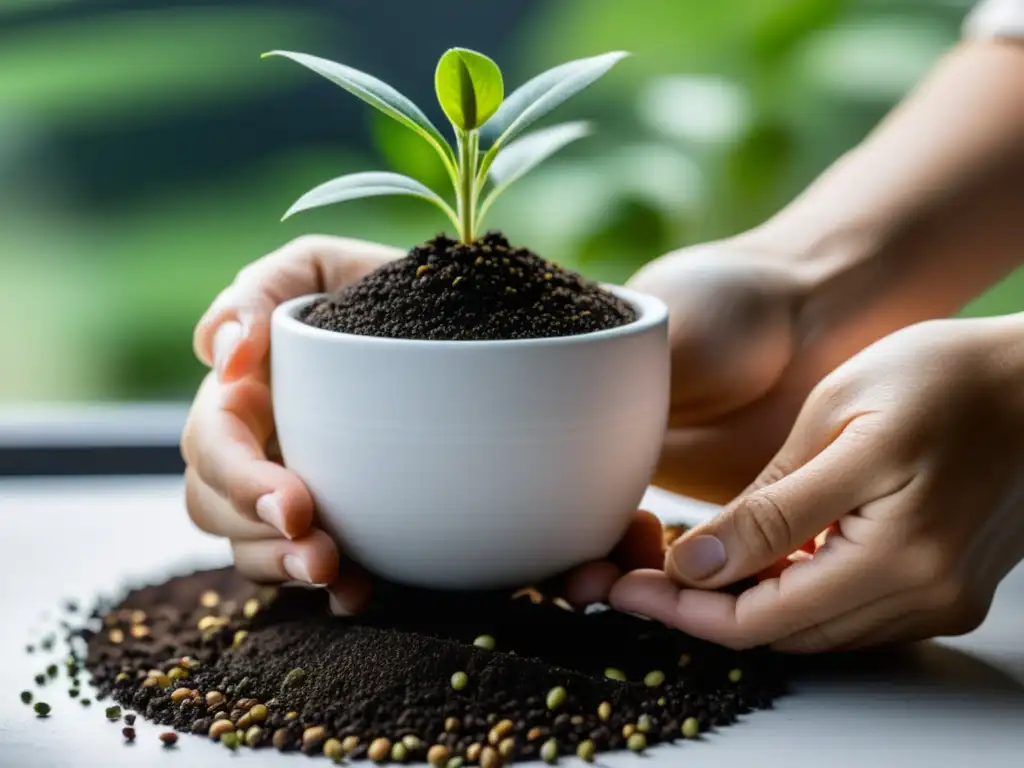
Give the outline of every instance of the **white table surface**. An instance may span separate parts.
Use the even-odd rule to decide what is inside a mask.
[[[160,578],[168,569],[227,562],[225,545],[194,530],[183,513],[180,482],[166,478],[0,481],[0,601],[0,767],[85,766],[215,766],[239,760],[254,768],[304,764],[301,756],[283,756],[271,750],[230,754],[203,739],[183,735],[173,755],[159,746],[157,728],[138,720],[136,744],[122,747],[119,725],[106,722],[97,703],[87,710],[67,697],[65,683],[51,684],[42,695],[54,708],[50,719],[37,720],[17,696],[49,662],[43,654],[25,655],[25,643],[38,640],[46,611],[53,620],[64,598],[79,598],[86,605],[98,591],[111,591],[128,580]],[[979,630],[966,637],[923,644],[893,659],[868,658],[833,669],[804,673],[773,711],[751,713],[741,723],[696,742],[657,748],[641,759],[627,754],[602,757],[600,764],[618,767],[684,765],[694,768],[786,766],[820,760],[830,768],[907,766],[1001,768],[1024,768],[1024,569],[1018,568],[1001,587],[988,620]],[[709,509],[680,503],[659,493],[649,496],[649,507],[668,516],[699,517]]]

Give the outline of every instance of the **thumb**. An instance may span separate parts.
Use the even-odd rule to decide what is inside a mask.
[[[756,575],[793,552],[847,513],[872,500],[875,481],[884,471],[882,452],[876,444],[875,419],[869,415],[854,418],[826,447],[814,452],[807,428],[798,421],[787,442],[746,492],[710,521],[690,531],[672,546],[666,557],[666,571],[675,580],[685,585],[710,589],[718,589]]]

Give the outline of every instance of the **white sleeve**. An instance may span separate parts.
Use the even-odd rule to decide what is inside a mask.
[[[964,37],[970,39],[1011,38],[1024,42],[1024,0],[982,0],[973,9],[964,22],[962,32]]]

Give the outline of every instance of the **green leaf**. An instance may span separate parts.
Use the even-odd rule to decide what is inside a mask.
[[[401,195],[419,197],[435,204],[457,225],[458,219],[451,207],[438,195],[426,186],[415,180],[399,174],[388,172],[360,172],[336,178],[314,188],[298,199],[284,215],[283,220],[301,211],[355,199],[388,195]]]
[[[447,165],[454,166],[454,156],[450,146],[430,120],[414,103],[391,86],[372,76],[342,64],[307,54],[284,51],[272,51],[263,55],[263,59],[270,56],[280,56],[291,59],[333,82],[422,136],[441,154]]]
[[[439,103],[449,120],[458,128],[465,131],[477,129],[489,119],[499,108],[504,97],[502,75],[495,62],[483,54],[463,48],[451,48],[440,58],[435,74],[435,87]]]
[[[514,182],[567,145],[590,134],[591,130],[589,123],[581,121],[552,126],[527,135],[507,145],[495,158],[490,167],[490,176],[495,185],[484,200],[480,207],[477,228],[495,199]]]
[[[481,139],[491,142],[491,150],[508,143],[534,122],[603,76],[617,63],[630,54],[618,51],[569,62],[555,67],[535,77],[514,91],[481,129]]]

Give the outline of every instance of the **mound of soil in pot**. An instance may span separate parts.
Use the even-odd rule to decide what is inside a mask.
[[[306,324],[332,331],[380,337],[437,340],[492,340],[571,336],[620,326],[637,319],[633,308],[593,282],[521,248],[513,248],[503,235],[491,232],[474,244],[464,245],[442,235],[414,249],[405,257],[390,263],[337,293],[313,304],[301,318]]]

